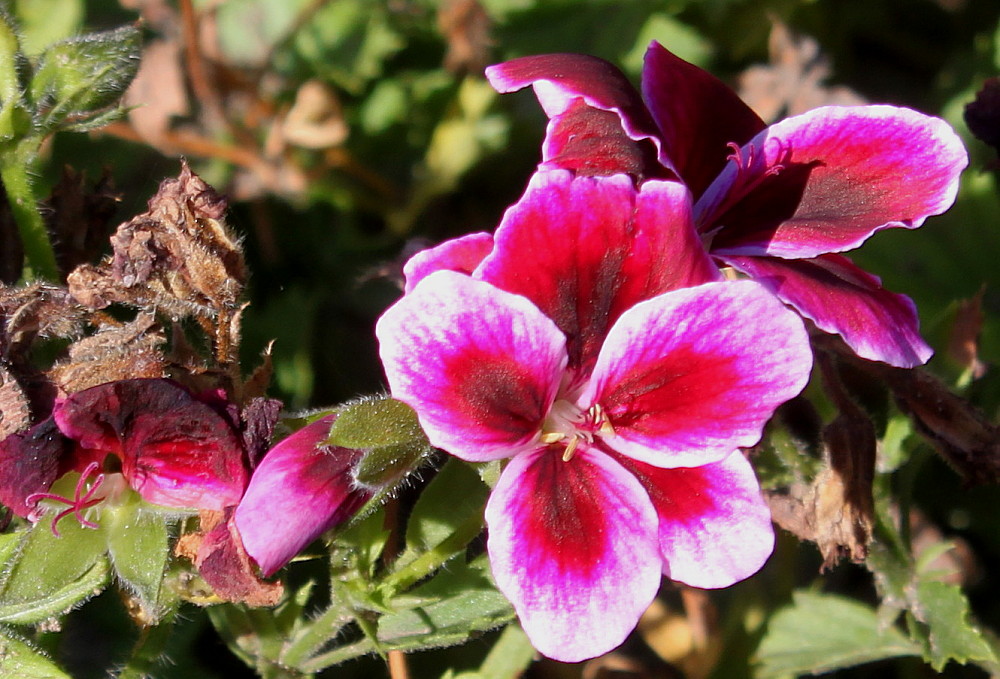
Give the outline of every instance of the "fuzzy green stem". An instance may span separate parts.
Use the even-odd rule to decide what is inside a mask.
[[[321,615],[312,621],[300,631],[289,643],[281,654],[281,662],[287,666],[301,669],[318,650],[332,638],[348,623],[352,621],[354,617],[346,606],[341,605],[339,601],[332,601],[330,607]]]
[[[28,162],[24,153],[10,152],[0,155],[0,178],[6,191],[11,210],[18,227],[26,259],[25,277],[43,278],[54,282],[59,280],[59,273],[53,248],[43,219],[39,211],[28,170]]]

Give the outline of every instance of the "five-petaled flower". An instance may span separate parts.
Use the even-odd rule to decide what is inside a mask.
[[[661,574],[696,587],[725,587],[758,571],[773,549],[773,531],[753,470],[738,448],[755,444],[774,409],[804,388],[811,365],[811,353],[802,321],[756,282],[716,282],[718,273],[696,241],[687,190],[678,182],[648,181],[637,190],[627,176],[573,178],[566,171],[538,172],[521,201],[508,210],[489,250],[490,237],[478,233],[413,258],[407,268],[408,293],[377,322],[380,352],[393,396],[414,407],[431,443],[464,460],[478,462],[510,458],[487,503],[488,549],[495,581],[514,606],[529,637],[540,652],[563,661],[579,661],[613,649],[630,632],[659,587]]]
[[[839,253],[859,247],[874,232],[891,227],[915,228],[953,204],[960,174],[969,160],[960,139],[944,121],[903,108],[888,106],[823,107],[768,126],[723,83],[654,42],[647,51],[642,80],[642,99],[618,68],[594,56],[555,54],[520,58],[487,68],[488,80],[502,93],[532,85],[550,121],[543,147],[542,168],[565,168],[586,176],[625,172],[640,180],[679,176],[697,199],[694,211],[700,237],[716,262],[756,279],[824,331],[839,334],[859,356],[908,368],[925,362],[933,352],[919,335],[916,310],[910,298],[884,290],[880,281]]]

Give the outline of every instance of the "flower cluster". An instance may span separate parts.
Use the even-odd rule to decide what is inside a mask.
[[[823,330],[839,334],[860,356],[904,367],[925,362],[931,351],[918,334],[915,306],[837,253],[856,247],[875,231],[890,227],[914,228],[952,204],[967,154],[946,123],[912,111],[884,106],[820,109],[768,127],[722,83],[653,43],[643,76],[644,102],[616,67],[593,57],[561,54],[522,58],[486,69],[491,83],[502,92],[532,85],[550,120],[539,167],[522,198],[508,209],[495,234],[475,233],[417,254],[406,264],[404,296],[381,317],[376,330],[391,395],[413,407],[431,443],[470,463],[508,459],[487,503],[488,550],[494,576],[538,651],[558,660],[579,661],[613,649],[631,631],[659,588],[661,575],[698,588],[723,588],[758,571],[774,547],[770,517],[751,466],[740,449],[756,444],[775,409],[802,390],[813,360],[804,324],[786,303]],[[721,267],[757,280],[727,281]]]

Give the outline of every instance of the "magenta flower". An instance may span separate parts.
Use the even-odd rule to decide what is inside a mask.
[[[567,171],[536,173],[523,198],[508,210],[488,251],[486,234],[476,234],[415,256],[407,266],[407,294],[380,318],[376,331],[392,395],[414,408],[432,444],[473,463],[511,457],[487,503],[488,548],[496,582],[514,606],[529,637],[544,655],[575,662],[613,649],[630,632],[658,589],[661,574],[698,587],[724,587],[757,571],[772,551],[774,533],[752,469],[738,449],[756,443],[774,408],[803,389],[812,359],[802,322],[755,282],[710,282],[719,275],[696,240],[687,189],[677,182],[647,181],[637,190],[627,176],[573,178]]]
[[[356,485],[352,473],[363,452],[324,444],[336,415],[329,415],[307,425],[281,441],[270,450],[254,472],[243,498],[232,518],[247,553],[256,563],[265,577],[269,577],[320,535],[351,517],[372,495],[372,490]]]
[[[487,68],[487,77],[498,91],[509,92],[531,85],[550,120],[544,144],[542,168],[565,168],[587,176],[625,172],[643,182],[649,178],[680,177],[695,197],[694,216],[702,243],[719,266],[730,267],[756,279],[824,331],[839,334],[859,356],[906,368],[925,362],[933,352],[919,335],[916,308],[907,297],[884,290],[880,281],[838,253],[856,248],[875,232],[890,227],[915,228],[952,205],[968,157],[960,140],[945,122],[907,109],[888,106],[825,107],[767,126],[722,82],[653,42],[647,52],[642,81],[643,99],[617,68],[595,57],[567,54],[525,57]]]
[[[160,379],[136,379],[106,383],[71,395],[57,402],[51,417],[28,430],[7,437],[0,444],[0,500],[19,515],[34,520],[40,519],[39,500],[53,500],[69,506],[58,518],[73,512],[84,525],[90,525],[81,512],[114,494],[117,488],[125,484],[150,503],[174,509],[220,509],[238,503],[248,478],[246,454],[238,430],[214,398],[200,399],[172,381]],[[82,473],[74,498],[59,498],[47,492],[52,484],[70,470]]]

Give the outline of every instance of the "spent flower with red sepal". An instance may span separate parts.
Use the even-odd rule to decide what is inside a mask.
[[[74,513],[83,525],[91,525],[82,512],[114,494],[110,490],[127,486],[149,503],[176,510],[220,510],[239,502],[250,474],[239,429],[216,397],[199,398],[177,383],[163,379],[134,379],[107,383],[72,394],[56,402],[51,417],[25,431],[14,434],[0,442],[0,500],[17,514],[35,521],[42,517],[38,502],[50,499],[69,506],[59,517]],[[56,479],[73,470],[82,474],[73,498],[57,498],[48,491]]]
[[[915,228],[954,203],[960,174],[969,161],[961,140],[944,121],[908,109],[890,106],[822,107],[768,126],[728,87],[708,73],[653,43],[646,54],[641,96],[615,66],[589,55],[559,54],[524,57],[487,68],[487,77],[498,91],[509,92],[531,85],[550,120],[542,151],[542,169],[564,168],[586,176],[627,172],[639,182],[667,176],[683,179],[695,198],[694,216],[703,245],[719,266],[730,267],[756,279],[824,331],[839,334],[860,357],[909,368],[925,362],[933,352],[919,335],[917,312],[910,298],[884,290],[879,279],[857,267],[840,253],[858,247],[875,232],[890,227]]]
[[[718,273],[696,241],[687,189],[679,182],[649,181],[637,189],[627,176],[587,177],[554,170],[536,174],[523,198],[508,210],[485,257],[486,234],[477,234],[416,256],[406,267],[408,293],[382,316],[375,330],[392,395],[413,407],[432,444],[474,463],[509,458],[486,507],[489,557],[497,585],[513,604],[530,639],[543,654],[564,661],[578,661],[611,650],[627,636],[658,589],[661,574],[697,587],[725,587],[756,572],[771,553],[774,533],[754,473],[738,448],[755,444],[775,408],[804,388],[811,366],[811,354],[802,322],[756,282],[717,282]]]

